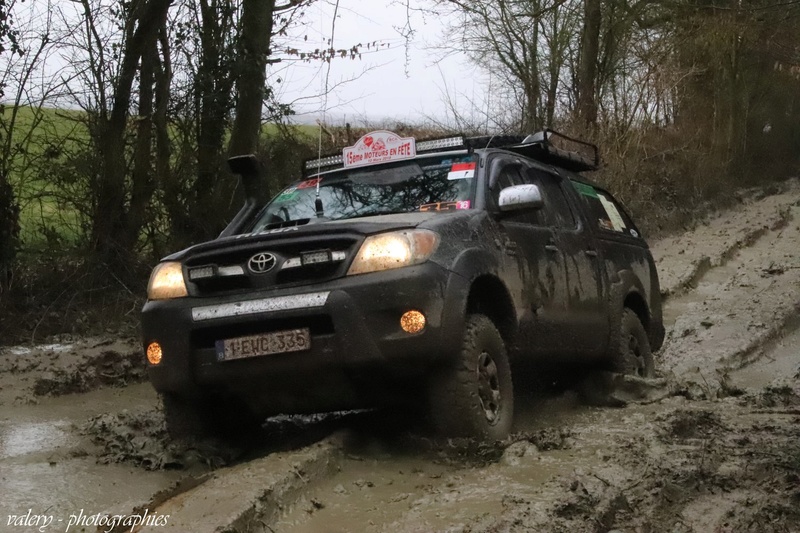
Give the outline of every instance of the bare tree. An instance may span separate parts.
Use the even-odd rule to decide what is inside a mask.
[[[600,50],[600,30],[602,18],[601,7],[601,0],[583,0],[584,8],[583,27],[581,35],[581,42],[577,75],[578,113],[583,126],[589,129],[593,128],[597,120],[597,103],[596,94],[597,68]]]
[[[19,206],[16,200],[13,188],[8,178],[7,160],[3,157],[2,166],[0,170],[0,297],[10,281],[10,268],[16,254],[19,235]],[[0,54],[18,54],[22,51],[18,44],[17,39],[18,31],[14,29],[9,7],[4,0],[0,5]],[[6,145],[10,144],[10,137],[13,126],[4,128]],[[0,88],[0,98],[5,93],[5,82]]]
[[[0,2],[0,59],[2,63],[0,74],[0,98],[6,101],[0,105],[0,295],[11,281],[11,267],[21,240],[20,216],[27,201],[36,194],[33,190],[38,184],[35,170],[43,158],[58,150],[57,141],[46,135],[47,126],[43,109],[63,86],[62,80],[44,75],[45,64],[57,38],[49,6],[21,6],[13,2]],[[17,15],[12,22],[11,9]],[[42,149],[43,143],[48,149]]]

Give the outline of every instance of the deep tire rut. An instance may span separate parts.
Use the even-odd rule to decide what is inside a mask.
[[[713,258],[704,254],[700,259],[693,262],[691,269],[686,273],[684,278],[677,285],[672,287],[662,288],[662,301],[666,302],[667,299],[681,295],[696,289],[698,285],[709,272],[716,268],[723,267],[741,251],[751,247],[771,233],[787,227],[794,219],[791,208],[787,207],[779,211],[778,219],[770,226],[764,226],[748,232],[742,238],[735,241],[726,247]]]

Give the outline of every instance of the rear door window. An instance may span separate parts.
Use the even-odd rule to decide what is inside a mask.
[[[604,231],[629,235],[637,238],[641,237],[637,228],[622,205],[607,192],[587,184],[577,181],[572,181],[573,186],[579,194],[582,202],[588,211],[590,223]]]

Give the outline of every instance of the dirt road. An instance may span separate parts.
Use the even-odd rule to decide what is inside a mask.
[[[45,531],[65,531],[72,515],[104,513],[169,517],[164,524],[146,526],[140,531],[593,531],[733,531],[800,531],[800,308],[800,184],[789,183],[768,197],[748,192],[740,205],[683,234],[652,243],[662,280],[668,336],[659,356],[660,380],[618,382],[614,395],[628,404],[621,408],[586,406],[572,390],[521,397],[514,434],[506,442],[484,447],[471,442],[434,442],[414,435],[413,428],[378,413],[269,421],[263,444],[248,450],[225,449],[210,443],[172,443],[166,438],[155,395],[142,378],[136,343],[90,340],[36,348],[0,348],[0,531],[38,531],[37,526],[15,525],[8,517],[26,514],[53,517]]]

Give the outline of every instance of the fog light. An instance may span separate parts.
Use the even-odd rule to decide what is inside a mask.
[[[162,349],[159,343],[155,342],[149,344],[146,351],[148,360],[151,365],[157,365],[161,362],[162,358]]]
[[[423,330],[426,324],[425,316],[421,312],[414,310],[403,313],[400,322],[401,328],[408,333],[417,333]]]

